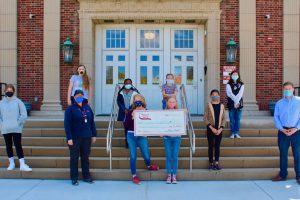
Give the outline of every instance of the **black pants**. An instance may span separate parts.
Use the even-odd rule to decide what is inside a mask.
[[[124,133],[125,139],[125,143],[126,147],[128,147],[127,136],[128,129],[125,128],[124,123],[123,121]]]
[[[89,157],[91,150],[91,138],[89,137],[87,138],[73,139],[73,144],[71,147],[69,144],[70,156],[70,176],[71,180],[78,180],[78,163],[79,157],[80,155],[81,164],[83,179],[88,179],[90,178],[89,165]]]
[[[222,136],[222,132],[220,135],[216,135],[212,132],[210,128],[208,128],[207,131],[208,148],[209,163],[213,163],[213,150],[215,150],[215,161],[219,162],[220,151],[220,147]]]
[[[7,134],[3,134],[5,140],[6,146],[7,156],[10,158],[14,156],[13,149],[13,143],[14,143],[18,157],[19,159],[24,158],[24,156],[21,141],[22,134],[20,133],[9,133]]]

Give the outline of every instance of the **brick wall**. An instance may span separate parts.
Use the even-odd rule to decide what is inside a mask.
[[[17,83],[18,95],[22,100],[32,102],[34,101],[34,97],[38,97],[38,102],[33,102],[33,109],[38,110],[40,109],[40,105],[43,99],[43,0],[18,0],[17,3],[18,14],[17,23],[18,32],[17,36],[18,43],[17,47],[18,59],[17,66],[18,64],[17,75]],[[33,14],[36,16],[32,19],[29,19],[29,14]]]
[[[224,0],[221,2],[221,6],[222,14],[221,12],[220,31],[220,66],[220,85],[221,99],[223,103],[227,103],[226,96],[226,85],[223,84],[223,79],[222,81],[223,75],[223,66],[229,64],[226,64],[226,50],[225,46],[231,37],[232,38],[238,43],[239,43],[239,1],[237,0]],[[237,66],[237,70],[239,67],[239,50],[237,53],[237,62],[233,65]]]
[[[278,100],[282,95],[282,87],[281,87],[283,79],[283,0],[257,0],[256,3],[256,21],[257,25],[256,40],[257,49],[256,74],[257,89],[256,96],[259,107],[262,110],[268,110],[268,102],[272,100]],[[270,19],[265,19],[264,17],[266,14],[270,14]],[[268,41],[268,37],[272,37],[272,41]]]
[[[77,12],[79,9],[79,3],[78,1],[70,0],[62,0],[61,3],[61,36],[60,34],[61,41],[61,45],[68,36],[74,44],[74,48],[73,61],[72,65],[65,64],[63,61],[63,55],[61,50],[60,61],[60,82],[61,100],[64,110],[67,106],[67,92],[68,88],[69,80],[72,75],[74,71],[74,66],[78,65],[79,63],[79,16]]]

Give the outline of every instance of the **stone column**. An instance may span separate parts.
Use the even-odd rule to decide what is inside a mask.
[[[239,8],[240,16],[239,14],[240,40],[240,49],[239,47],[240,53],[240,71],[241,77],[245,85],[244,100],[244,110],[252,111],[256,111],[259,109],[257,104],[256,97],[256,0],[239,0]]]
[[[43,59],[44,65],[43,70],[44,78],[44,95],[43,104],[41,107],[41,111],[47,111],[45,112],[47,115],[52,114],[62,114],[62,108],[60,100],[60,50],[61,46],[60,41],[60,10],[61,0],[44,0],[44,61]]]
[[[94,56],[94,49],[93,51],[94,44],[93,23],[91,19],[87,16],[81,13],[80,18],[80,64],[82,64],[86,66],[87,72],[90,78],[91,78],[92,90],[93,98],[89,101],[91,101],[92,105],[94,105],[94,98],[95,94],[94,90],[95,86],[95,77]]]
[[[17,86],[17,0],[0,0],[0,82],[9,83]]]
[[[284,6],[283,4],[284,14],[284,28],[284,37],[283,42],[284,40],[283,59],[283,80],[284,82],[288,81],[292,81],[296,86],[299,86],[299,13],[300,1],[298,0],[284,0]]]
[[[211,15],[207,22],[207,26],[206,47],[206,62],[205,64],[207,67],[205,90],[205,102],[209,101],[208,96],[210,90],[215,89],[220,89],[220,14],[214,14],[216,15]]]

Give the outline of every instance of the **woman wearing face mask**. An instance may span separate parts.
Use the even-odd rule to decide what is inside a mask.
[[[207,104],[205,111],[204,117],[204,121],[207,127],[208,152],[209,162],[209,170],[220,170],[221,168],[219,165],[220,147],[222,136],[222,132],[226,124],[225,111],[225,107],[224,105],[220,103],[220,95],[218,90],[212,90],[210,94],[211,100],[212,101]],[[215,162],[213,162],[213,154],[215,151]]]
[[[244,91],[244,85],[240,78],[239,72],[235,71],[234,70],[231,74],[231,78],[226,86],[227,100],[227,106],[229,111],[230,123],[231,134],[230,138],[241,138],[239,134],[241,116],[242,114],[243,102],[243,98],[242,98]]]
[[[136,167],[137,151],[137,147],[139,147],[142,155],[144,159],[145,165],[146,165],[148,170],[156,171],[160,168],[156,165],[151,165],[150,154],[149,152],[148,141],[147,137],[139,136],[134,136],[134,111],[139,110],[145,110],[146,108],[146,104],[145,99],[142,95],[138,94],[133,97],[133,103],[132,108],[127,114],[125,118],[124,127],[128,130],[127,135],[127,139],[129,147],[130,153],[130,165],[133,183],[138,184],[140,184],[140,181],[136,174]]]
[[[68,105],[71,105],[74,101],[74,94],[76,90],[82,90],[84,93],[84,97],[87,101],[91,99],[92,96],[91,89],[90,79],[88,75],[87,76],[86,67],[83,65],[79,65],[76,70],[76,74],[71,77],[68,89],[68,95],[67,99]]]
[[[96,129],[94,119],[94,115],[92,110],[88,104],[84,100],[84,92],[81,90],[76,90],[74,94],[74,103],[67,108],[65,112],[64,126],[66,135],[67,142],[70,152],[70,177],[72,181],[72,185],[79,185],[78,178],[78,160],[80,155],[82,173],[83,177],[83,181],[89,183],[93,183],[89,170],[89,155],[91,151],[91,143],[96,143]]]
[[[124,80],[124,84],[123,87],[119,90],[117,98],[117,103],[119,108],[118,117],[118,121],[120,121],[124,122],[125,115],[127,114],[130,109],[133,102],[133,96],[134,96],[139,93],[137,89],[132,85],[132,80],[128,78]],[[127,137],[127,130],[124,126],[125,136],[125,140],[126,148],[128,148]]]
[[[0,120],[1,132],[5,140],[6,145],[6,149],[9,160],[9,165],[7,170],[13,170],[15,167],[13,149],[12,145],[14,143],[17,154],[19,159],[20,165],[20,171],[32,171],[32,169],[25,163],[23,151],[21,142],[22,132],[23,126],[27,117],[27,112],[24,104],[21,100],[14,96],[15,90],[14,86],[12,84],[8,84],[5,88],[5,95],[4,99],[0,103]]]
[[[166,107],[166,103],[168,99],[172,97],[176,99],[177,94],[178,90],[176,85],[174,81],[174,75],[172,74],[167,74],[166,77],[166,82],[162,87],[162,93],[163,97],[162,104],[162,108],[165,109]]]
[[[169,184],[174,183],[172,184],[177,184],[177,180],[178,160],[178,155],[180,150],[181,136],[164,136],[163,139],[165,149],[166,161],[167,178],[166,183]],[[175,98],[174,97],[170,97],[167,102],[167,104],[166,109],[171,110],[178,109],[178,104]]]

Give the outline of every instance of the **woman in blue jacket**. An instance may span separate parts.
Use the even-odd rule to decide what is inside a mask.
[[[140,92],[132,85],[132,80],[128,78],[124,80],[124,84],[122,88],[119,90],[117,98],[117,103],[119,108],[118,117],[118,121],[120,121],[124,122],[124,119],[126,115],[131,108],[133,101],[133,97]],[[126,148],[128,148],[127,137],[127,130],[124,125],[125,136],[125,140]]]
[[[84,99],[84,92],[81,90],[75,90],[74,96],[75,102],[66,109],[65,114],[64,124],[67,142],[70,152],[70,176],[73,185],[79,185],[78,178],[78,161],[80,156],[83,179],[83,181],[89,183],[93,183],[89,170],[89,157],[91,150],[91,143],[96,143],[96,128],[94,120],[94,115],[92,110]]]

